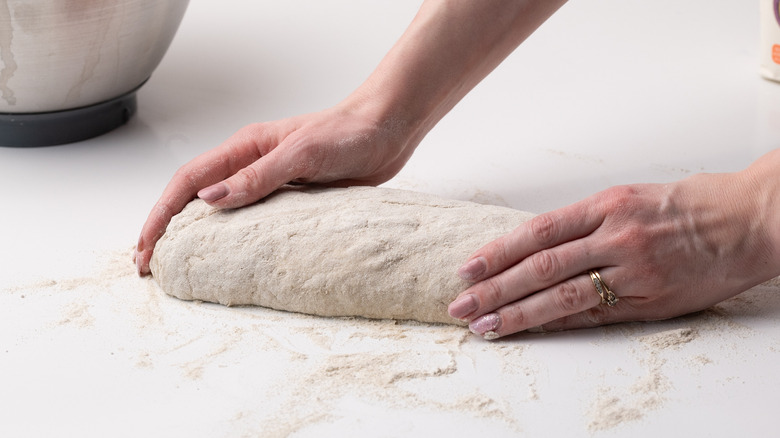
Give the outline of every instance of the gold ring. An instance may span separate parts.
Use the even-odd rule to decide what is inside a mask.
[[[595,270],[589,270],[588,273],[589,274],[598,294],[600,295],[601,299],[601,304],[606,304],[610,306],[610,307],[615,306],[619,298],[610,290],[606,284],[602,279],[599,273]]]

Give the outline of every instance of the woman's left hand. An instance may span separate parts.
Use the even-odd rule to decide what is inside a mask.
[[[780,149],[766,155],[744,171],[728,174],[700,174],[672,184],[645,184],[614,187],[572,205],[538,216],[475,252],[457,273],[474,284],[449,305],[450,316],[468,321],[473,332],[490,339],[541,326],[545,330],[580,328],[625,321],[642,321],[664,319],[704,309],[780,274]],[[587,272],[596,271],[619,300],[614,306],[604,304],[596,288],[596,280]]]

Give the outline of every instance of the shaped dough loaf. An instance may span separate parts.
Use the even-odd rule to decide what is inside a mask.
[[[256,204],[233,210],[216,210],[200,200],[194,200],[172,220],[156,247],[150,265],[153,276],[166,293],[185,300],[199,300],[232,305],[257,305],[281,310],[326,316],[353,316],[441,323],[464,324],[447,314],[447,306],[469,284],[457,278],[456,271],[472,252],[531,218],[532,214],[507,208],[445,199],[410,191],[368,187],[315,189],[286,187]]]

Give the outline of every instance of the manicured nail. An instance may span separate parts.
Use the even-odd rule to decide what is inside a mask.
[[[460,319],[472,313],[478,309],[478,303],[476,297],[470,294],[468,294],[458,298],[449,305],[448,312],[452,317]]]
[[[220,183],[207,187],[199,191],[197,195],[201,199],[208,202],[215,201],[225,197],[229,194],[229,189],[227,185],[223,183]]]
[[[464,280],[468,281],[473,280],[477,278],[483,274],[486,270],[486,261],[484,257],[477,257],[464,264],[458,271],[458,275]]]
[[[500,327],[501,323],[500,316],[496,313],[491,313],[476,319],[469,324],[469,329],[474,333],[481,336],[488,336],[493,340],[496,336],[496,330]]]

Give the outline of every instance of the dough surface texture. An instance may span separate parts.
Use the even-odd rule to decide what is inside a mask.
[[[446,306],[470,284],[459,279],[455,272],[475,250],[531,218],[533,214],[508,208],[446,199],[410,191],[370,187],[344,188],[284,188],[255,204],[235,210],[216,210],[197,198],[174,218],[157,244],[150,265],[153,276],[167,294],[186,300],[199,300],[231,305],[256,305],[281,310],[326,316],[355,316],[383,319],[415,320],[424,322],[464,324],[448,315]]]

